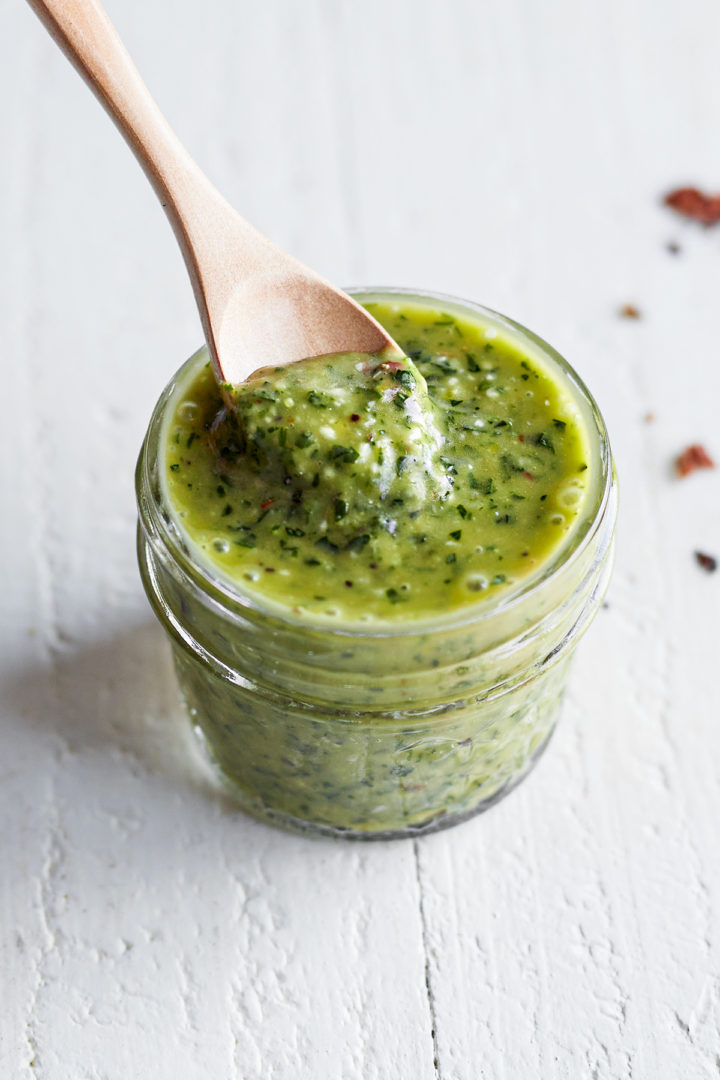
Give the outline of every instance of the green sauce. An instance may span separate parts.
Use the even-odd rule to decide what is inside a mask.
[[[402,364],[367,355],[326,357],[263,373],[233,393],[217,387],[204,350],[186,365],[153,416],[139,465],[140,563],[147,593],[171,638],[178,677],[189,715],[215,766],[249,812],[287,826],[381,836],[448,825],[488,805],[519,781],[545,745],[556,721],[574,645],[600,604],[610,572],[615,507],[609,454],[602,424],[582,386],[542,342],[499,316],[428,298],[372,294],[371,310],[408,354]]]
[[[247,591],[303,614],[342,622],[419,619],[467,605],[492,602],[539,570],[567,541],[584,510],[588,448],[576,404],[542,361],[483,323],[405,300],[367,305],[407,354],[404,363],[356,353],[322,358],[268,371],[224,398],[207,363],[178,389],[166,428],[164,472],[169,501],[188,541],[219,573]]]

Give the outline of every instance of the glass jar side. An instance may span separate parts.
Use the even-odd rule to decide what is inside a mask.
[[[567,677],[568,657],[502,698],[491,701],[463,701],[420,722],[409,716],[343,713],[323,716],[315,707],[259,695],[254,688],[233,684],[211,672],[187,650],[174,648],[174,661],[183,697],[211,765],[230,783],[242,806],[255,816],[297,830],[385,838],[430,831],[466,818],[493,803],[525,775],[548,741],[557,720]]]
[[[526,774],[548,740],[556,723],[574,649],[605,593],[612,557],[612,542],[599,546],[593,570],[565,617],[547,622],[530,635],[520,635],[507,652],[503,674],[486,654],[442,670],[435,668],[409,676],[381,678],[373,669],[372,653],[387,649],[386,641],[365,642],[366,673],[317,666],[301,686],[292,676],[297,662],[289,656],[286,670],[277,658],[273,661],[274,680],[265,663],[230,666],[216,654],[228,657],[238,625],[180,587],[172,564],[163,566],[142,528],[138,531],[140,562],[146,590],[171,639],[178,680],[192,722],[215,771],[226,780],[243,807],[254,815],[290,828],[375,838],[416,833],[450,825],[492,804]],[[430,678],[445,688],[429,702],[419,690]]]

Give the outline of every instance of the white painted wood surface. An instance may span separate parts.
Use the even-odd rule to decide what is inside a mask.
[[[340,283],[413,284],[476,298],[535,328],[564,352],[588,381],[608,420],[622,484],[617,565],[608,603],[581,647],[561,728],[535,774],[504,803],[466,826],[413,843],[354,845],[289,837],[242,817],[213,794],[192,765],[164,642],[142,595],[135,564],[132,467],[153,402],[172,371],[199,341],[199,326],[175,241],[141,173],[105,117],[23,3],[0,7],[0,77],[3,105],[0,297],[3,346],[0,569],[0,1077],[4,1080],[399,1080],[707,1079],[720,1074],[720,696],[718,690],[720,581],[694,565],[695,547],[720,555],[720,471],[674,480],[669,463],[684,444],[701,440],[718,457],[720,233],[685,224],[659,205],[662,192],[685,181],[720,190],[720,8],[710,0],[608,0],[603,4],[523,0],[208,1],[108,0],[108,10],[169,120],[220,188],[253,223],[310,265]],[[637,323],[617,318],[617,307],[631,300],[644,314]]]

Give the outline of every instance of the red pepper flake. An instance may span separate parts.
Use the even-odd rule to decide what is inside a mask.
[[[625,303],[619,310],[620,317],[627,319],[638,320],[642,317],[639,309],[634,305],[630,303]]]
[[[354,413],[350,415],[350,419],[352,422],[356,422],[360,420],[360,415],[356,413]]]
[[[711,573],[716,571],[718,563],[716,558],[707,554],[697,551],[695,553],[695,557],[698,563],[706,572]]]
[[[664,203],[680,214],[707,226],[711,226],[720,222],[720,195],[710,196],[693,187],[682,187],[671,192],[665,196]]]
[[[679,477],[684,477],[701,468],[714,468],[715,464],[702,445],[694,444],[687,447],[683,452],[676,460],[676,470]]]
[[[534,475],[529,471],[528,470],[524,470],[523,472],[523,476],[528,479],[533,480],[535,479]]]
[[[526,437],[522,434],[518,434],[517,439],[519,442],[524,443]]]

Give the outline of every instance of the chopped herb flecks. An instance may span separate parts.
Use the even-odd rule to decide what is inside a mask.
[[[488,341],[485,325],[444,311],[382,304],[369,307],[406,351],[405,360],[361,355],[323,357],[269,370],[263,378],[219,392],[210,367],[201,364],[176,395],[176,411],[168,427],[166,481],[181,529],[239,586],[314,617],[400,620],[443,613],[464,604],[485,602],[535,570],[565,538],[582,511],[589,457],[564,388],[499,329]],[[577,489],[578,500],[567,502],[570,489]]]

